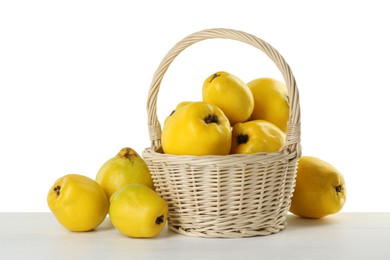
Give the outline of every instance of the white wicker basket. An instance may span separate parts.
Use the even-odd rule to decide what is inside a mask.
[[[265,235],[276,233],[284,229],[294,187],[297,162],[301,155],[300,138],[300,115],[299,96],[295,80],[289,67],[280,54],[266,42],[250,34],[235,30],[219,28],[200,31],[186,37],[175,45],[164,58],[154,75],[147,99],[148,119],[151,147],[144,150],[143,156],[150,169],[156,190],[167,202],[169,206],[168,224],[170,229],[181,234],[204,237],[243,237]],[[157,97],[162,79],[170,64],[181,51],[193,44],[200,41],[214,38],[220,38],[240,41],[252,45],[265,53],[276,64],[283,76],[289,92],[290,117],[288,123],[286,135],[286,142],[279,152],[269,153],[261,153],[246,155],[238,154],[222,156],[180,156],[161,153],[161,126],[157,118],[156,109]]]

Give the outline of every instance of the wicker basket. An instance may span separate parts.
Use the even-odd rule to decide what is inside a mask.
[[[166,55],[155,73],[149,92],[147,103],[149,131],[152,147],[144,149],[143,156],[150,169],[156,190],[167,202],[169,206],[168,226],[171,230],[186,235],[204,237],[227,237],[231,238],[267,235],[279,232],[286,227],[286,220],[295,183],[296,166],[301,153],[300,142],[300,114],[299,97],[295,80],[288,65],[277,51],[267,43],[251,34],[229,29],[211,29],[198,32],[188,36],[176,44]],[[193,44],[200,41],[214,38],[220,38],[240,41],[251,45],[261,50],[277,65],[285,80],[289,93],[290,116],[286,134],[286,142],[279,152],[244,155],[237,154],[222,156],[180,156],[161,153],[161,127],[156,114],[156,103],[161,81],[170,64],[181,51]]]

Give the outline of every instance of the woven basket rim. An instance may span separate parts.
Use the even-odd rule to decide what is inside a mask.
[[[184,162],[189,165],[193,165],[205,163],[222,164],[225,166],[228,165],[241,165],[251,163],[264,163],[276,161],[281,160],[285,160],[296,156],[296,152],[292,154],[290,151],[284,150],[279,151],[275,152],[262,152],[250,154],[239,154],[217,155],[179,155],[167,154],[156,151],[149,147],[145,148],[142,154],[144,158],[152,158],[155,160],[165,161],[180,164]]]

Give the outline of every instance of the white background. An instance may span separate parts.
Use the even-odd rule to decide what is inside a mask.
[[[390,211],[389,172],[388,104],[390,45],[388,34],[390,19],[386,1],[181,1],[41,1],[15,1],[0,1],[0,211],[47,211],[46,194],[56,179],[68,173],[78,173],[94,178],[101,165],[116,154],[122,147],[129,146],[141,153],[149,144],[147,124],[146,101],[150,82],[159,63],[173,45],[187,35],[206,28],[223,27],[245,31],[266,40],[282,54],[293,70],[300,92],[302,116],[302,138],[303,154],[316,156],[332,164],[342,172],[346,180],[348,195],[343,211]],[[247,81],[262,76],[282,78],[273,63],[260,51],[241,43],[224,40],[211,40],[194,45],[183,52],[170,67],[162,83],[158,103],[158,113],[161,123],[178,102],[185,100],[199,100],[203,80],[216,70],[226,70]]]

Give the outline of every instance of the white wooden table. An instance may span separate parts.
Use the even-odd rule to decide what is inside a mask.
[[[272,259],[330,259],[334,260],[349,259],[368,259],[372,260],[383,259],[390,260],[390,213],[341,213],[319,220],[308,220],[289,215],[287,228],[279,233],[262,237],[231,239],[214,239],[189,237],[174,233],[166,228],[158,237],[151,239],[136,239],[123,236],[110,224],[108,218],[96,231],[81,233],[76,233],[68,231],[58,224],[51,213],[0,213],[0,259],[137,259],[168,259],[172,260],[181,259]]]

